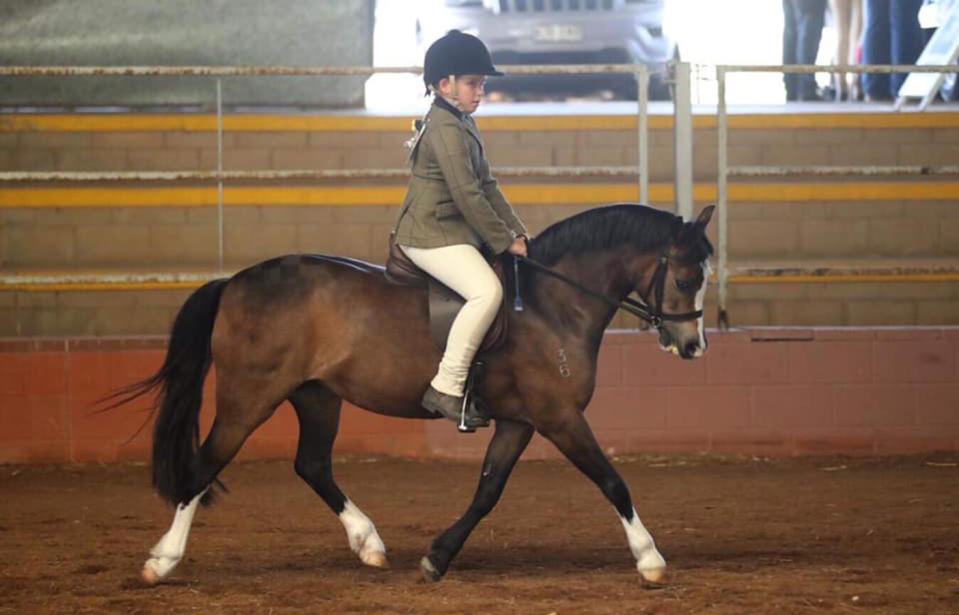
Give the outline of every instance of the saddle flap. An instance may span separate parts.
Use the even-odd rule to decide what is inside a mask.
[[[389,236],[389,255],[385,266],[384,275],[389,282],[400,285],[425,287],[429,297],[429,308],[430,326],[435,342],[441,350],[445,350],[447,340],[453,321],[465,302],[462,297],[418,267],[403,251],[395,240],[395,230]],[[490,326],[478,352],[488,352],[501,346],[506,339],[508,318],[505,298],[493,322]],[[501,259],[492,265],[495,274],[505,286],[505,269]]]
[[[428,282],[430,326],[435,342],[441,350],[445,350],[449,333],[456,316],[466,301],[462,297],[449,288],[433,278],[429,278]],[[502,346],[506,339],[508,332],[508,317],[504,291],[504,299],[477,352],[489,352]],[[504,279],[504,268],[501,261],[497,261],[493,266],[494,272],[502,283]]]

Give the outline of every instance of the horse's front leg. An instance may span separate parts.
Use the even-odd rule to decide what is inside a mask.
[[[534,430],[527,424],[497,419],[495,426],[495,432],[489,445],[483,465],[478,487],[473,500],[464,516],[434,540],[430,552],[421,559],[421,569],[425,579],[429,581],[439,581],[446,572],[451,561],[461,549],[466,539],[481,519],[489,513],[498,501],[507,480],[517,460],[530,441]]]
[[[643,525],[632,503],[628,487],[604,455],[582,413],[577,410],[571,410],[569,415],[555,425],[539,431],[547,438],[552,441],[567,458],[596,484],[615,508],[625,529],[630,548],[637,562],[637,568],[643,579],[651,583],[662,583],[665,579],[666,562],[655,546],[653,538]]]

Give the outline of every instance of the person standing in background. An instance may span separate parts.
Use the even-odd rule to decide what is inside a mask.
[[[834,17],[837,35],[835,56],[834,60],[837,65],[852,65],[858,62],[857,55],[862,36],[862,0],[830,0],[830,8]],[[833,78],[836,101],[859,99],[860,91],[860,74],[837,73]]]
[[[923,0],[865,0],[865,27],[863,35],[863,63],[867,65],[886,64],[914,64],[922,51],[923,37],[917,17]],[[867,101],[888,101],[894,99],[906,77],[905,73],[884,74],[863,74],[863,88]]]
[[[783,0],[784,20],[783,45],[783,64],[793,64],[806,65],[815,64],[823,29],[826,4],[826,0]],[[784,79],[787,101],[818,101],[822,99],[817,90],[814,74],[784,73]]]

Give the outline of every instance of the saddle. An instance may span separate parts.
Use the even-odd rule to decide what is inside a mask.
[[[384,275],[391,283],[425,288],[428,292],[430,325],[434,340],[440,350],[445,350],[447,340],[453,321],[466,300],[418,267],[408,257],[395,242],[395,232],[391,232],[389,240],[389,255],[386,263]],[[505,299],[499,309],[496,316],[479,348],[478,353],[487,352],[497,349],[502,346],[506,339],[508,331],[508,319]],[[492,264],[494,272],[506,289],[505,269],[502,262],[498,261]]]

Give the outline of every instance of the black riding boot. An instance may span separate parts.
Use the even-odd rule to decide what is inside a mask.
[[[461,420],[464,398],[443,393],[429,386],[421,401],[422,406],[433,413],[442,415],[458,424],[461,432],[472,432],[479,427],[488,427],[489,419],[478,412],[474,404],[470,404]]]

